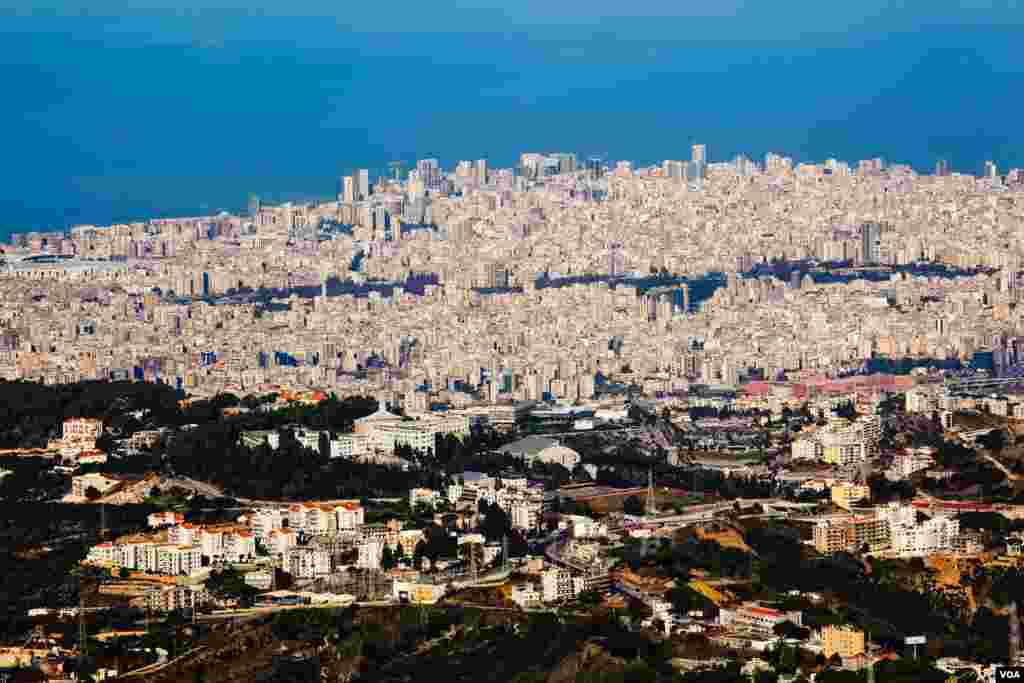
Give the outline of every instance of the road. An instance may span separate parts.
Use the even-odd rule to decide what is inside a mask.
[[[1008,480],[1015,481],[1020,480],[1020,476],[1012,472],[1002,463],[989,454],[986,453],[982,456],[1003,473],[1007,478]]]

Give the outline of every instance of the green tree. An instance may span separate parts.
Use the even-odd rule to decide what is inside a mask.
[[[393,568],[397,565],[399,559],[389,545],[385,544],[382,552],[381,563],[381,568],[385,570],[389,570]]]

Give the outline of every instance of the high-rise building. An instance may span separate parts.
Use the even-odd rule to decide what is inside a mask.
[[[486,159],[479,159],[475,163],[477,180],[480,185],[486,185],[488,176],[487,163]]]
[[[587,159],[586,165],[587,175],[593,179],[597,179],[603,176],[604,168],[603,160],[599,157],[594,156]]]
[[[353,203],[355,200],[355,185],[353,176],[343,176],[341,179],[341,194],[340,198],[343,203]]]
[[[416,168],[422,181],[427,188],[431,188],[435,187],[440,178],[440,167],[437,159],[431,158],[429,159],[422,159],[417,161]]]
[[[572,153],[556,153],[551,155],[552,158],[558,161],[558,173],[562,174],[575,172],[577,165],[576,155]]]
[[[869,264],[878,264],[881,260],[881,224],[876,222],[869,222],[861,225],[861,257],[862,263]]]
[[[624,274],[625,266],[625,255],[623,249],[622,244],[614,241],[609,248],[609,275],[612,277],[617,277]]]
[[[944,159],[940,159],[936,164],[935,175],[940,177],[949,176],[949,166],[948,161]]]
[[[706,145],[702,144],[694,144],[692,147],[692,155],[691,160],[695,163],[705,164],[707,162],[706,155]]]
[[[367,199],[370,195],[369,173],[368,169],[358,169],[356,173],[357,188],[357,200],[362,201]]]
[[[985,162],[984,169],[984,177],[991,179],[995,179],[998,175],[998,168],[995,162],[990,160]]]
[[[691,162],[687,170],[692,169],[692,173],[688,172],[688,176],[692,175],[695,180],[703,179],[706,175],[706,167],[707,163],[706,152],[706,146],[702,144],[695,144],[692,148],[692,155]]]
[[[249,204],[248,209],[250,217],[255,217],[259,213],[261,206],[261,201],[259,197],[255,195],[251,195],[249,199]]]

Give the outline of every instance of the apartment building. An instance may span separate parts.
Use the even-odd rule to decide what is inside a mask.
[[[71,489],[72,495],[82,498],[86,497],[86,493],[90,488],[94,488],[102,495],[108,494],[122,483],[122,479],[98,473],[91,473],[72,477],[71,482]]]
[[[184,514],[176,512],[167,511],[154,513],[147,516],[147,526],[150,528],[157,528],[182,524],[184,521]]]
[[[927,469],[931,467],[935,464],[934,457],[934,449],[928,448],[917,448],[915,449],[906,449],[900,453],[896,454],[893,459],[892,470],[902,478],[906,478],[919,471]]]
[[[357,529],[364,523],[365,517],[365,510],[359,503],[353,502],[344,502],[335,507],[336,524],[338,531],[353,531]]]
[[[276,431],[270,430],[251,430],[240,433],[240,443],[247,448],[255,449],[264,445],[268,445],[270,449],[276,451],[280,445],[280,436]]]
[[[79,450],[90,450],[95,449],[97,440],[104,430],[102,420],[98,419],[81,417],[65,419],[62,425],[62,436],[63,446],[75,448]]]
[[[807,461],[820,459],[823,455],[823,451],[821,443],[817,440],[812,438],[801,438],[794,441],[791,446],[791,458],[794,460],[807,460]]]
[[[861,630],[848,625],[842,626],[829,625],[822,628],[822,652],[827,659],[837,654],[843,660],[865,654],[865,633]]]
[[[559,602],[573,599],[580,593],[584,591],[584,577],[574,576],[570,570],[560,567],[551,567],[541,572],[540,591],[542,600],[547,603]]]
[[[349,434],[341,434],[330,441],[330,458],[336,458],[357,459],[370,453],[371,449],[371,441],[369,435],[357,433],[351,433]]]
[[[535,606],[543,600],[543,595],[532,582],[523,582],[512,585],[510,593],[510,600],[521,608],[526,608]]]
[[[719,612],[719,623],[722,627],[740,631],[751,632],[755,634],[766,636],[772,635],[775,627],[784,622],[788,621],[796,625],[802,625],[802,613],[798,611],[790,611],[786,612],[768,608],[755,603],[749,603],[732,608],[722,608]]]
[[[177,546],[168,544],[156,546],[156,562],[157,572],[166,575],[187,575],[202,567],[202,550],[197,546]]]
[[[260,508],[253,511],[249,517],[249,526],[256,538],[265,544],[268,540],[272,531],[283,528],[287,515],[277,508]]]
[[[284,528],[280,529],[273,529],[269,533],[261,542],[270,554],[276,556],[282,556],[286,554],[288,550],[298,545],[297,533],[291,529]]]
[[[364,540],[356,544],[357,552],[357,567],[364,569],[380,569],[385,543],[381,540]]]
[[[849,511],[854,504],[860,502],[870,499],[870,489],[868,486],[849,483],[837,483],[832,486],[830,490],[830,497],[833,504],[842,509]]]
[[[330,574],[331,568],[330,555],[326,550],[310,546],[290,547],[284,555],[284,566],[290,575],[296,578],[307,579],[316,578]]]
[[[409,507],[414,510],[419,505],[424,505],[433,509],[441,498],[441,494],[434,490],[422,488],[414,488],[409,491]]]
[[[204,588],[187,586],[170,586],[146,593],[145,600],[147,608],[153,611],[162,612],[185,609],[197,609],[211,600],[211,596]]]
[[[813,531],[813,544],[817,551],[823,554],[857,551],[866,546],[872,551],[887,548],[890,544],[890,533],[888,521],[873,515],[866,515],[833,520],[824,520],[817,523]]]

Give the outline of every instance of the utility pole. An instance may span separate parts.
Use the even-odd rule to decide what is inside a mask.
[[[1020,658],[1020,626],[1017,601],[1013,601],[1010,606],[1009,621],[1009,662],[1011,666],[1017,665]]]
[[[79,574],[78,584],[79,582],[79,608],[78,612],[79,624],[79,646],[78,669],[79,673],[83,671],[87,654],[87,631],[85,621],[85,601],[82,578]]]
[[[866,653],[867,679],[867,683],[875,683],[875,676],[873,663],[870,654],[870,633],[868,633],[866,640]]]

